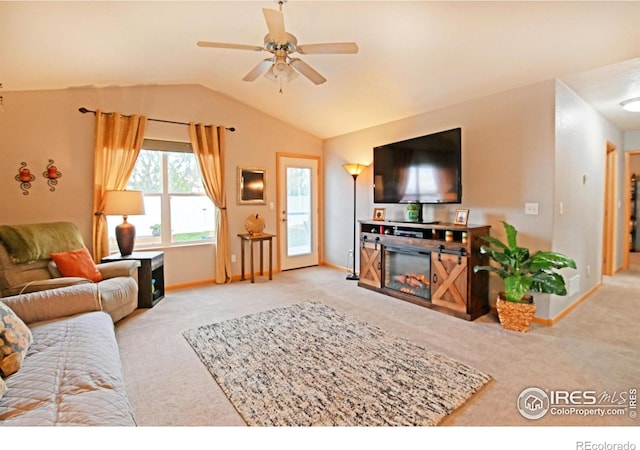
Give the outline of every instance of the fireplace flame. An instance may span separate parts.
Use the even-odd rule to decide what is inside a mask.
[[[422,290],[429,290],[430,286],[430,283],[428,279],[424,274],[412,273],[402,274],[393,276],[393,280],[399,284],[398,291],[414,294]]]

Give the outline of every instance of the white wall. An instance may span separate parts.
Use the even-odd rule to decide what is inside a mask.
[[[320,139],[298,130],[220,94],[198,85],[67,89],[63,90],[4,92],[5,111],[0,114],[0,193],[0,223],[9,224],[69,220],[78,224],[89,247],[91,243],[94,115],[78,113],[78,107],[131,114],[142,114],[154,118],[184,122],[190,121],[237,127],[236,132],[227,134],[226,186],[232,253],[238,255],[238,262],[232,264],[232,273],[240,274],[240,243],[235,234],[245,232],[244,222],[250,214],[260,213],[265,217],[268,231],[276,233],[276,211],[261,205],[236,205],[236,167],[241,166],[265,167],[268,172],[267,201],[275,201],[275,155],[277,151],[321,156],[322,144]],[[214,276],[213,246],[209,245],[165,249],[165,276],[167,286],[212,280]],[[151,138],[189,141],[187,126],[149,122],[145,136]],[[37,177],[27,196],[23,194],[14,178],[23,160]],[[42,175],[49,158],[53,159],[62,174],[55,192],[50,192]]]

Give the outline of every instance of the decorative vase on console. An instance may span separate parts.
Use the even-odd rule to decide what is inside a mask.
[[[265,227],[265,221],[263,216],[259,214],[252,214],[246,219],[245,223],[245,227],[249,234],[253,236],[261,235]]]

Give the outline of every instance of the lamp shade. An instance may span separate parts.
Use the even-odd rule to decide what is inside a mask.
[[[357,176],[361,174],[367,166],[360,164],[344,164],[343,166],[348,173],[353,176]]]
[[[124,216],[133,215],[144,215],[145,213],[143,192],[139,191],[133,191],[122,190],[118,191],[105,191],[103,215],[120,215]]]
[[[288,82],[294,79],[298,76],[297,72],[286,62],[278,61],[271,66],[265,74],[265,77],[273,81],[283,80]]]

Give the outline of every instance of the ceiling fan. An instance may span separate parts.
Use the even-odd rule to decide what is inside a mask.
[[[299,45],[295,36],[285,31],[284,19],[282,11],[282,7],[286,0],[275,0],[279,5],[279,10],[262,8],[268,30],[262,46],[201,41],[196,42],[199,47],[206,47],[270,52],[273,56],[258,63],[242,80],[247,81],[253,81],[263,74],[268,78],[274,81],[280,82],[280,90],[282,94],[282,82],[291,80],[301,74],[317,85],[327,82],[326,78],[309,65],[300,59],[291,56],[292,53],[309,54],[354,54],[358,52],[358,45],[352,42],[330,43]]]

